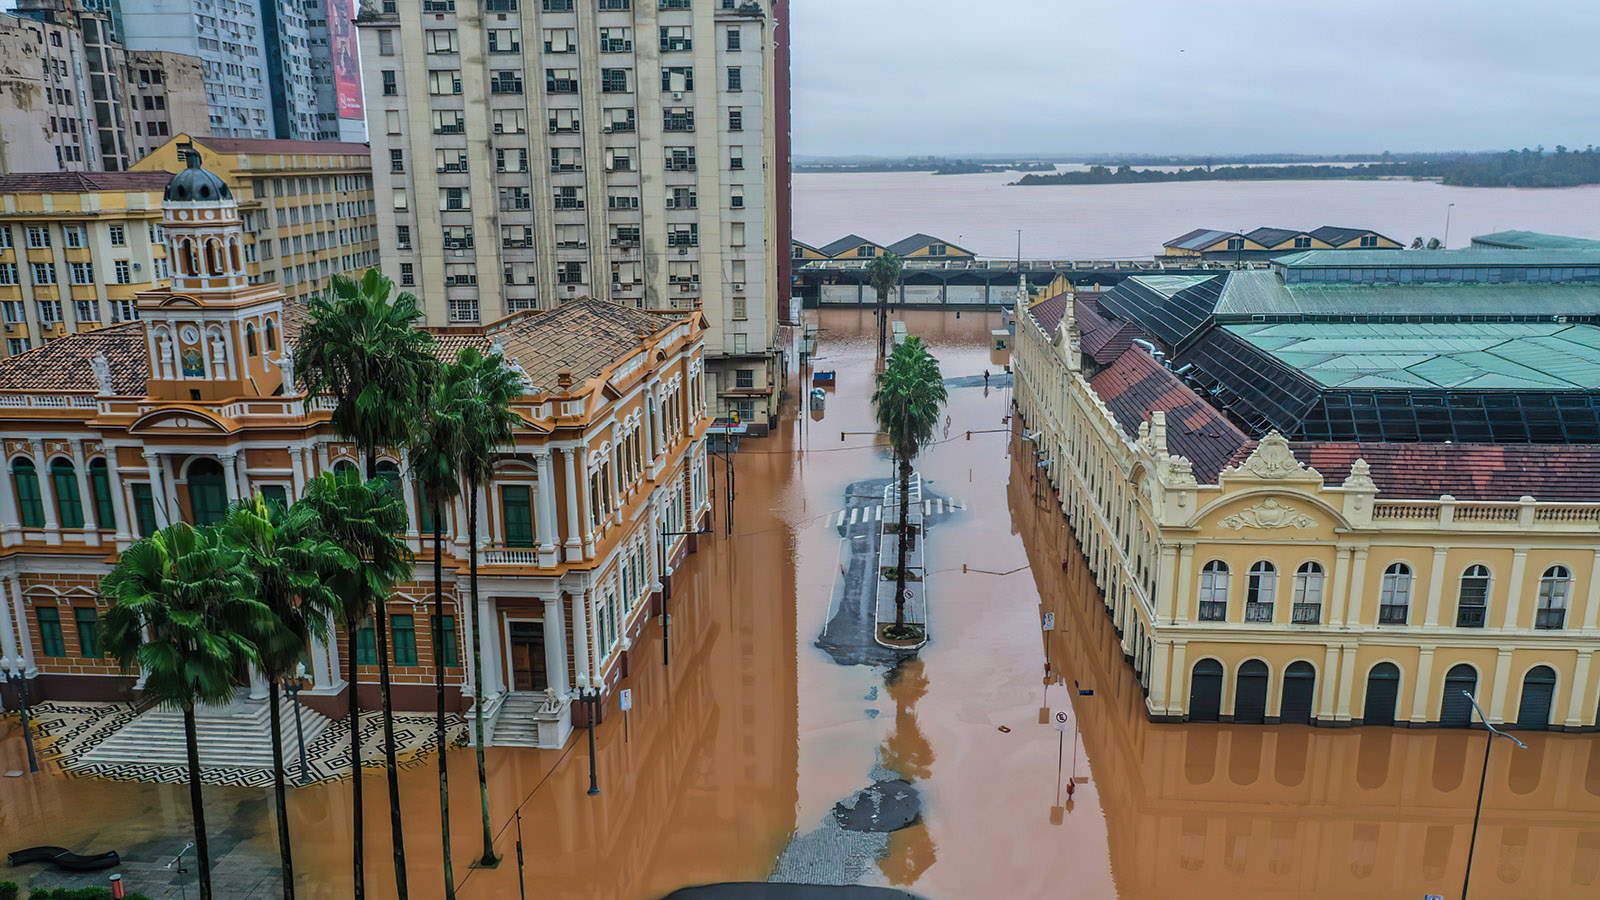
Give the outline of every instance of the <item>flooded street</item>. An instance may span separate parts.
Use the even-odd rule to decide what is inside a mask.
[[[826,882],[852,878],[942,900],[1037,898],[1459,897],[1484,745],[1483,731],[1151,724],[1116,633],[1053,499],[1033,482],[1031,452],[1019,463],[1004,420],[1010,390],[980,384],[998,314],[904,313],[908,331],[927,341],[948,379],[979,375],[976,385],[949,387],[949,426],[916,463],[929,495],[947,499],[950,513],[931,521],[926,535],[930,641],[917,658],[895,667],[843,664],[817,644],[830,618],[841,566],[847,487],[891,474],[887,456],[872,434],[870,396],[876,326],[866,310],[806,311],[821,330],[815,367],[838,372],[822,414],[790,406],[773,437],[747,441],[735,457],[737,501],[731,538],[722,519],[723,463],[717,460],[713,529],[674,579],[670,665],[663,665],[662,628],[652,624],[632,655],[633,711],[612,710],[596,731],[599,796],[587,796],[590,754],[581,730],[562,752],[492,747],[487,757],[498,869],[471,869],[480,834],[472,752],[450,753],[455,873],[463,900],[518,897],[518,814],[528,897],[654,900],[688,884],[766,880],[778,863]],[[1498,742],[1490,759],[1473,872],[1473,897],[1584,898],[1600,894],[1600,736],[1528,733],[1526,751]],[[108,783],[46,775],[0,779],[0,850],[46,842],[170,858],[189,838],[185,787]],[[348,782],[296,789],[289,802],[301,896],[350,897]],[[207,787],[214,851],[239,871],[257,871],[266,897],[278,859],[269,790]],[[412,897],[441,897],[437,779],[432,759],[401,772]],[[906,779],[922,797],[920,822],[887,835],[837,838],[834,805],[885,777]],[[366,774],[367,883],[372,897],[393,897],[388,812],[381,770]],[[1070,703],[1081,727],[1063,741],[1041,718],[1041,706]],[[0,769],[26,768],[15,728],[0,732]],[[169,889],[131,882],[130,888],[164,898]],[[1054,631],[1040,632],[1042,612],[1054,613]],[[792,376],[790,397],[810,388]]]

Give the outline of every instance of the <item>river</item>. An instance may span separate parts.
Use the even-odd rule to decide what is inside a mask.
[[[794,174],[794,238],[818,246],[853,232],[886,244],[917,232],[933,234],[986,257],[1011,257],[1017,254],[1017,230],[1022,229],[1022,255],[1033,258],[1148,258],[1160,252],[1162,243],[1197,227],[1246,231],[1261,226],[1309,229],[1324,225],[1370,228],[1408,244],[1416,236],[1444,238],[1448,211],[1450,247],[1466,246],[1472,235],[1515,229],[1600,238],[1600,186],[1560,189],[1465,188],[1405,180],[1343,181],[1232,181],[1009,187],[1019,172],[940,176],[924,173]]]

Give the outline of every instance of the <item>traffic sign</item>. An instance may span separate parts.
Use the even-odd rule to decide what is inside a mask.
[[[914,599],[914,594],[911,588],[906,588],[903,593],[904,599],[908,601]]]
[[[1070,729],[1070,712],[1065,708],[1053,710],[1050,717],[1052,725],[1060,732],[1065,733]]]
[[[620,708],[625,711],[631,709],[633,705],[632,689],[623,689],[620,693]]]

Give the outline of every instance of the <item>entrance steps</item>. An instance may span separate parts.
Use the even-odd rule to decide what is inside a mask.
[[[221,706],[202,706],[196,710],[199,756],[202,767],[272,769],[272,756],[269,705],[266,699],[250,700],[242,689],[232,702]],[[81,757],[83,763],[110,763],[176,766],[188,766],[182,711],[155,706],[136,717]],[[299,758],[294,705],[284,696],[280,700],[280,718],[284,758],[287,767]],[[300,711],[306,745],[311,747],[332,721],[307,707]]]
[[[560,748],[571,730],[568,714],[569,701],[557,700],[552,704],[550,697],[542,692],[509,692],[501,701],[487,736],[489,746]]]

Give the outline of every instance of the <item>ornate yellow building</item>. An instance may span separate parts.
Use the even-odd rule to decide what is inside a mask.
[[[1600,698],[1600,668],[1592,663],[1600,632],[1600,490],[1600,448],[1590,445],[1339,442],[1291,443],[1272,430],[1254,440],[1156,358],[1150,346],[1094,306],[1064,294],[1017,311],[1015,402],[1034,452],[1080,542],[1155,720],[1466,725],[1473,714],[1463,691],[1476,695],[1490,721],[1530,728],[1594,729]]]

